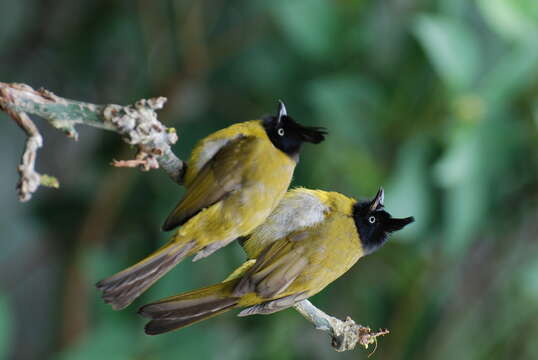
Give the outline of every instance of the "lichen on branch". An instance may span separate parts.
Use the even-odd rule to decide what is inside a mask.
[[[328,332],[331,337],[331,344],[336,351],[341,352],[354,349],[357,343],[367,349],[369,345],[376,343],[378,337],[390,333],[385,328],[378,331],[374,331],[368,327],[357,324],[349,317],[344,321],[329,315],[317,308],[309,300],[304,300],[293,306],[303,317],[309,321],[319,330]]]
[[[27,134],[27,138],[24,151],[19,165],[17,169],[20,177],[17,186],[17,191],[19,195],[19,199],[24,202],[30,200],[32,194],[41,185],[49,187],[58,188],[59,184],[57,179],[51,176],[43,174],[39,174],[35,169],[35,165],[38,149],[42,147],[43,143],[43,139],[36,127],[27,114],[14,112],[9,109],[5,110],[15,121],[23,131]]]
[[[19,169],[20,177],[18,188],[20,201],[28,201],[40,185],[58,185],[58,181],[49,176],[42,177],[34,168],[38,149],[43,146],[43,139],[37,128],[27,114],[36,115],[46,120],[52,126],[60,130],[77,141],[79,135],[74,126],[80,124],[116,132],[129,144],[135,147],[137,152],[135,161],[117,162],[116,166],[138,167],[145,171],[162,167],[175,182],[181,183],[185,164],[172,152],[171,147],[178,139],[175,129],[164,126],[157,118],[156,110],[162,109],[167,99],[163,97],[139,100],[134,105],[122,106],[113,104],[107,105],[99,105],[62,98],[45,89],[36,90],[25,84],[0,82],[0,110],[4,111],[24,130],[28,137]]]

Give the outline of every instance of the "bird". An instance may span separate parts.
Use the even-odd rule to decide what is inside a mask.
[[[146,334],[155,335],[182,328],[236,308],[241,308],[240,317],[258,314],[269,314],[286,309],[303,300],[315,295],[346,272],[362,257],[373,253],[385,243],[390,235],[414,221],[414,217],[394,218],[384,209],[384,191],[381,187],[375,197],[370,200],[359,201],[336,192],[296,188],[288,192],[264,223],[254,230],[242,244],[249,258],[221,283],[167,298],[145,305],[139,309],[139,314],[151,320],[145,326]]]
[[[231,125],[212,134],[201,140],[194,148],[188,161],[184,178],[186,193],[166,219],[162,227],[165,232],[179,227],[169,242],[136,264],[96,284],[105,302],[117,310],[127,307],[155,282],[186,257],[194,255],[193,262],[205,257],[235,240],[249,234],[266,219],[288,190],[299,156],[302,144],[306,142],[316,144],[322,142],[327,134],[326,128],[303,126],[288,115],[284,102],[279,101],[277,115]]]

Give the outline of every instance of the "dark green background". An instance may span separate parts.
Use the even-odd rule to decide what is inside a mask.
[[[326,126],[331,136],[320,146],[306,146],[293,184],[338,191],[354,197],[371,197],[380,185],[386,188],[386,207],[396,216],[415,215],[415,223],[312,300],[320,308],[343,319],[348,314],[365,326],[390,328],[391,334],[381,339],[373,359],[534,359],[538,357],[538,2],[534,0],[449,0],[159,1],[132,1],[6,0],[0,10],[0,82],[24,82],[37,88],[43,86],[62,96],[98,103],[131,103],[142,97],[166,96],[169,100],[159,119],[180,131],[176,152],[185,159],[196,140],[224,126],[275,111],[277,98],[285,100],[290,114],[303,123]],[[145,256],[168,238],[158,228],[183,191],[158,170],[148,173],[110,167],[110,161],[134,156],[116,134],[81,127],[77,144],[37,119],[46,141],[37,163],[38,171],[58,176],[62,186],[59,190],[40,189],[29,204],[18,203],[15,191],[16,168],[24,143],[24,135],[5,114],[0,114],[0,196],[2,203],[0,254],[0,359],[363,359],[370,352],[360,349],[340,355],[332,351],[327,334],[315,330],[292,309],[269,316],[238,319],[231,313],[180,331],[156,337],[143,335],[143,320],[136,315],[137,305],[220,280],[244,259],[235,243],[205,261],[182,263],[129,308],[116,313],[103,303],[92,284]]]

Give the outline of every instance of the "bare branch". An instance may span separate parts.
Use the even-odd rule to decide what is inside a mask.
[[[0,110],[4,111],[25,131],[28,136],[26,147],[19,169],[20,177],[18,188],[21,201],[27,201],[40,185],[48,185],[57,186],[57,180],[49,176],[43,177],[34,170],[37,151],[43,144],[42,138],[36,127],[27,114],[34,114],[48,121],[50,125],[64,132],[75,141],[79,137],[74,125],[80,124],[112,131],[119,133],[126,142],[136,147],[137,151],[136,160],[138,167],[145,171],[162,167],[175,182],[181,183],[184,170],[184,163],[172,152],[171,147],[178,139],[175,129],[166,127],[158,121],[155,111],[163,107],[166,99],[162,97],[147,100],[143,99],[130,106],[110,105],[99,105],[71,100],[60,97],[45,89],[35,90],[28,85],[15,83],[0,83]]]
[[[388,330],[373,331],[368,327],[357,324],[348,316],[345,321],[340,320],[325,313],[317,308],[309,300],[304,300],[293,306],[302,316],[313,324],[318,330],[327,331],[332,339],[331,343],[337,352],[341,352],[354,349],[357,344],[367,348],[371,344],[376,343],[377,337],[389,334]]]
[[[0,101],[0,109],[5,110],[14,120],[17,124],[28,136],[25,147],[18,170],[20,177],[17,187],[17,191],[19,195],[19,199],[24,202],[30,200],[33,192],[41,185],[58,188],[59,186],[57,179],[47,175],[42,175],[35,171],[35,164],[38,149],[42,147],[43,143],[43,139],[37,128],[25,112],[16,112],[8,108],[4,108]],[[9,93],[4,93],[3,89],[0,88],[0,99],[8,97]]]

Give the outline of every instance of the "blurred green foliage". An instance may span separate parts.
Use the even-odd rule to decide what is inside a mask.
[[[380,251],[366,258],[312,301],[322,309],[340,318],[349,315],[364,325],[389,328],[393,333],[380,340],[375,359],[538,359],[538,305],[538,3],[534,0],[362,0],[248,1],[244,0],[90,1],[6,1],[0,13],[0,81],[43,86],[63,96],[98,103],[130,103],[139,98],[162,95],[170,99],[160,118],[180,132],[177,152],[185,159],[196,140],[222,127],[275,111],[276,99],[285,99],[289,112],[301,122],[326,126],[331,135],[323,145],[305,148],[294,184],[337,191],[360,198],[374,195],[379,186],[386,187],[386,206],[396,216],[415,215],[417,222],[397,236]],[[21,359],[190,359],[322,359],[335,356],[326,336],[290,310],[269,316],[240,319],[228,314],[174,333],[153,337],[143,335],[143,321],[135,313],[136,305],[220,280],[244,258],[236,245],[196,264],[182,263],[130,308],[116,313],[102,302],[92,284],[145,256],[169,236],[159,232],[160,223],[184,191],[158,172],[145,173],[109,167],[111,159],[133,156],[116,135],[83,128],[77,144],[39,122],[45,137],[45,148],[39,153],[38,170],[58,176],[60,190],[40,189],[30,204],[18,204],[14,188],[17,180],[16,167],[25,137],[5,115],[1,114],[0,193],[4,210],[0,222],[0,358]],[[357,349],[338,358],[366,358],[367,352]]]

